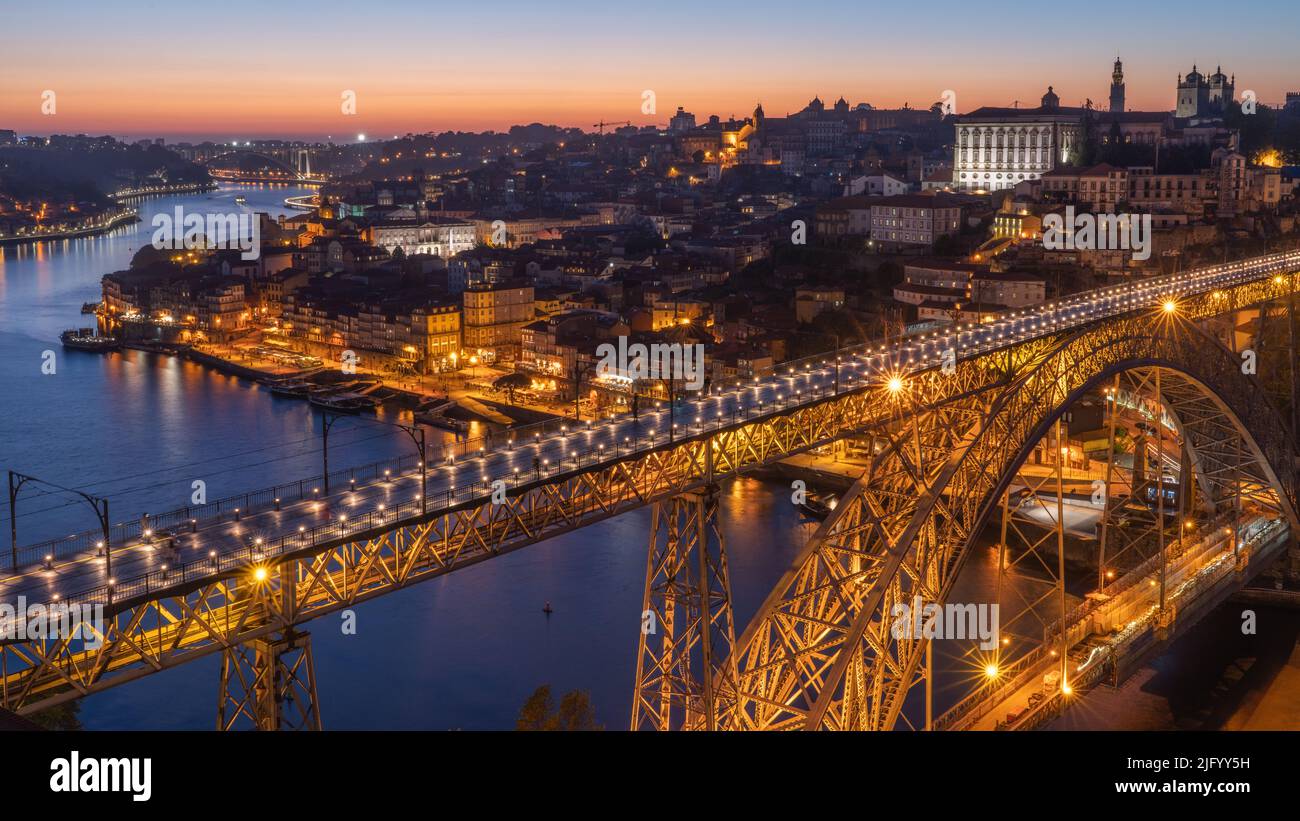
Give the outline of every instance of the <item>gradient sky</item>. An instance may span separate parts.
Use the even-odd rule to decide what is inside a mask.
[[[534,120],[588,128],[600,119],[663,124],[679,104],[696,114],[745,115],[759,99],[770,116],[798,110],[816,93],[829,105],[841,94],[853,104],[929,106],[946,89],[955,89],[960,112],[984,105],[1034,104],[1050,83],[1066,104],[1105,103],[1114,55],[1124,58],[1129,108],[1173,109],[1176,78],[1195,62],[1205,72],[1219,64],[1268,104],[1300,88],[1300,5],[1293,0],[1077,2],[872,2],[865,0],[589,2],[585,0],[405,0],[178,3],[147,0],[39,1],[0,8],[0,127],[36,134],[81,132],[176,139],[285,137],[345,141],[362,132],[375,138],[424,131],[500,129]],[[346,88],[357,93],[358,115],[343,116],[339,97]],[[40,114],[41,93],[48,88],[58,94],[55,116]],[[656,92],[657,114],[641,114],[641,92]]]

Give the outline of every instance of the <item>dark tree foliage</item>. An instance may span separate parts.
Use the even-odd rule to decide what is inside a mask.
[[[80,701],[74,700],[31,714],[28,719],[47,730],[83,730],[79,717]]]
[[[586,691],[576,690],[566,693],[562,698],[557,711],[555,707],[550,685],[542,685],[527,699],[520,711],[515,728],[520,731],[583,731],[604,730],[603,726],[597,723],[589,695]]]

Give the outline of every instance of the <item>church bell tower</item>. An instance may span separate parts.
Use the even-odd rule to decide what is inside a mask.
[[[1125,109],[1125,90],[1121,60],[1117,57],[1114,63],[1110,90],[1109,105],[1109,111],[1113,113],[1122,113]]]

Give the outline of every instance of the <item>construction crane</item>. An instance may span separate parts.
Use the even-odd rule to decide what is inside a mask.
[[[592,126],[598,128],[598,135],[603,135],[603,130],[605,126],[615,126],[622,125],[629,126],[631,125],[630,121],[607,122],[602,120],[602,121]]]

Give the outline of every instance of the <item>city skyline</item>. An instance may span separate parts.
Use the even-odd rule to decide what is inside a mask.
[[[816,94],[829,105],[839,97],[884,108],[929,107],[948,89],[956,90],[959,113],[984,106],[1034,105],[1049,84],[1066,105],[1105,104],[1111,61],[1124,59],[1129,109],[1172,110],[1176,78],[1195,66],[1207,73],[1220,65],[1263,103],[1279,103],[1296,86],[1295,60],[1287,56],[1284,32],[1300,26],[1300,11],[1280,3],[1255,3],[1249,19],[1270,24],[1236,40],[1200,23],[1204,15],[1218,12],[1207,3],[1183,4],[1178,18],[1114,2],[1097,4],[1086,18],[1034,9],[999,56],[1000,23],[947,0],[935,8],[954,41],[918,46],[914,38],[883,35],[916,26],[897,9],[864,10],[839,2],[805,4],[799,16],[766,4],[746,4],[747,17],[730,10],[689,10],[689,25],[666,24],[689,7],[671,2],[654,21],[639,23],[597,3],[542,10],[513,1],[496,5],[503,25],[499,37],[477,37],[490,22],[482,14],[454,9],[433,13],[413,3],[383,3],[367,18],[322,30],[289,10],[262,8],[241,0],[228,6],[232,17],[265,21],[234,38],[177,36],[142,23],[147,5],[135,0],[111,9],[78,8],[77,21],[56,43],[46,42],[35,12],[15,12],[0,95],[0,125],[26,133],[105,133],[134,138],[161,136],[172,140],[285,139],[352,141],[361,133],[382,138],[409,133],[497,130],[534,121],[589,130],[600,120],[663,125],[679,105],[696,114],[745,117],[759,101],[771,116],[797,111]],[[111,71],[96,70],[105,37],[118,44]],[[342,92],[356,92],[356,115],[341,114]],[[42,115],[42,92],[57,94],[56,115]],[[430,25],[438,31],[475,31],[475,37],[429,36]],[[655,113],[642,113],[642,93],[655,92]],[[796,24],[811,18],[811,34]],[[1115,20],[1129,21],[1117,35]]]
[[[191,805],[206,753],[261,740],[196,743],[197,757],[93,731],[401,731],[866,732],[923,731],[918,749],[886,757],[885,790],[921,799],[988,792],[985,761],[970,767],[944,737],[971,731],[1067,740],[999,768],[996,801],[1034,807],[1034,786],[1081,795],[1277,791],[1229,731],[1300,730],[1300,69],[1294,46],[1300,8],[1274,0],[1151,8],[1135,4],[791,3],[481,3],[175,4],[58,0],[0,12],[0,462],[8,486],[0,577],[0,730],[86,730],[70,754],[59,734],[34,792],[129,792],[143,802],[172,790]],[[1082,730],[1148,732],[1131,748],[1076,742]],[[423,784],[367,763],[347,784]],[[278,778],[285,798],[340,790]]]

